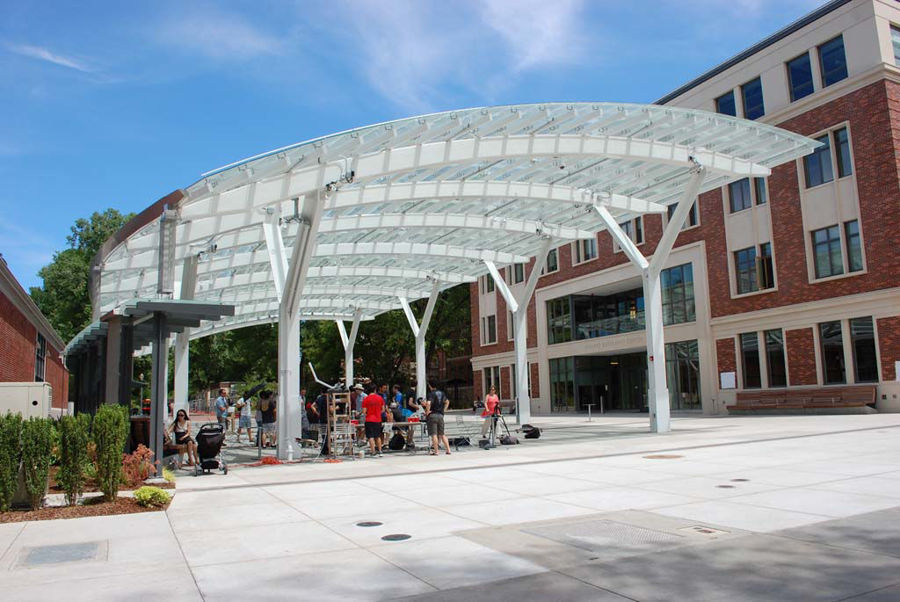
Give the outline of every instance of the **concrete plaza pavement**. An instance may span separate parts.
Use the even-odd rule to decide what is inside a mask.
[[[900,600],[900,414],[840,416],[675,417],[671,434],[649,435],[645,416],[535,418],[534,423],[547,427],[543,438],[489,451],[470,448],[450,456],[397,455],[332,464],[310,463],[233,469],[228,475],[179,478],[177,495],[167,512],[0,525],[0,590],[6,600],[134,600],[279,600],[301,596],[319,600],[771,600]],[[382,540],[393,533],[410,537],[399,541]]]

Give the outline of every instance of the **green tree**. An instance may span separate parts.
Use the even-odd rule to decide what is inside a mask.
[[[68,341],[90,323],[92,314],[89,292],[89,280],[91,261],[105,241],[123,226],[134,214],[123,215],[113,208],[102,212],[96,212],[87,219],[79,218],[71,228],[71,232],[67,239],[68,248],[54,254],[52,262],[40,270],[38,274],[43,281],[42,287],[32,287],[30,293],[35,302],[62,338]]]

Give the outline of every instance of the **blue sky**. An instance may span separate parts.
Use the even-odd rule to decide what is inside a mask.
[[[547,101],[616,101],[651,102],[820,5],[822,0],[733,0],[627,1],[529,0],[373,1],[121,2],[31,2],[0,0],[0,252],[25,288],[39,283],[36,272],[62,247],[75,219],[109,207],[136,212],[173,190],[192,184],[205,171],[267,150],[352,127],[423,113],[474,106]]]

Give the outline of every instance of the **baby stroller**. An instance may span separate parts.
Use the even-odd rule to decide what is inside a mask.
[[[226,475],[228,471],[227,464],[221,459],[220,452],[225,439],[225,430],[223,425],[216,423],[207,423],[202,425],[196,437],[197,443],[197,453],[200,461],[195,470],[195,477],[202,473],[208,473],[213,470],[220,470]]]

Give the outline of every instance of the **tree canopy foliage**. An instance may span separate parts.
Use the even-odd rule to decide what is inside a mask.
[[[71,228],[71,233],[67,238],[68,248],[55,252],[51,263],[43,267],[38,273],[43,282],[42,287],[31,287],[30,294],[37,305],[63,340],[67,342],[91,322],[91,306],[89,292],[89,280],[91,261],[105,240],[121,228],[134,214],[122,214],[114,209],[108,209],[102,212],[95,212],[88,218],[79,218]]]

